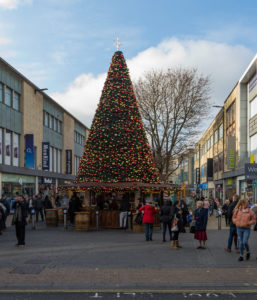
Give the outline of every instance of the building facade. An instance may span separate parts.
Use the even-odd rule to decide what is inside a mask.
[[[88,128],[58,104],[50,97],[0,57],[0,190],[9,196],[13,196],[17,193],[31,194],[39,192],[54,194],[58,186],[72,181],[75,177],[78,167],[80,157],[83,153],[85,141],[89,132]]]

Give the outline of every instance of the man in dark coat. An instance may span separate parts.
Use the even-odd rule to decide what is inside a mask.
[[[163,233],[163,242],[166,242],[166,238],[165,240],[166,234],[166,230],[168,226],[170,241],[172,240],[171,223],[172,218],[171,211],[171,204],[169,200],[168,199],[162,207],[160,211],[160,220],[163,224],[163,230],[162,235]]]
[[[25,200],[23,196],[17,196],[15,200],[14,207],[13,224],[15,225],[16,231],[17,242],[16,246],[25,246],[25,227],[27,224],[26,220],[27,216],[27,205]]]
[[[231,250],[233,239],[234,238],[236,253],[239,253],[237,240],[238,242],[237,230],[236,226],[233,222],[232,220],[234,209],[236,206],[239,200],[239,196],[238,195],[234,195],[232,199],[232,203],[230,203],[228,207],[227,216],[230,227],[229,235],[228,240],[228,245],[226,249],[225,247],[225,251],[230,252],[231,252]]]
[[[36,222],[38,222],[38,217],[40,212],[41,220],[44,221],[44,206],[43,199],[41,194],[38,194],[35,199],[34,201],[35,205],[36,217]]]

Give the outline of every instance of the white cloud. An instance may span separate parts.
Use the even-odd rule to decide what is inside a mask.
[[[0,0],[0,8],[1,8],[9,10],[13,10],[18,8],[18,6],[22,5],[31,4],[33,0]]]
[[[196,67],[201,74],[206,75],[210,75],[212,82],[212,102],[216,104],[222,104],[248,65],[254,55],[252,51],[243,46],[234,46],[222,43],[207,41],[209,40],[181,40],[173,38],[164,41],[155,47],[149,48],[141,52],[135,57],[127,61],[132,80],[136,80],[146,72],[152,69],[165,69],[175,67]],[[87,125],[89,128],[99,100],[106,76],[106,72],[95,77],[91,74],[83,74],[77,77],[68,87],[64,93],[57,93],[50,94],[54,99]],[[105,66],[107,71],[109,66]]]

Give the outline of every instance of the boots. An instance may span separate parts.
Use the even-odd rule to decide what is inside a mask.
[[[172,240],[171,243],[171,248],[174,249],[178,249],[176,243],[177,241]]]
[[[176,247],[178,248],[182,248],[181,244],[180,246],[178,239],[176,242]]]

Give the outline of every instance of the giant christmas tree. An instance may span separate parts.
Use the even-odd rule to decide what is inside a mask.
[[[146,136],[143,123],[140,115],[126,63],[123,55],[121,51],[117,51],[113,56],[106,81],[103,89],[99,104],[94,117],[89,136],[86,143],[84,153],[81,158],[78,172],[75,183],[92,182],[104,182],[108,183],[127,182],[158,183],[159,181],[158,173],[154,165],[153,157]]]

